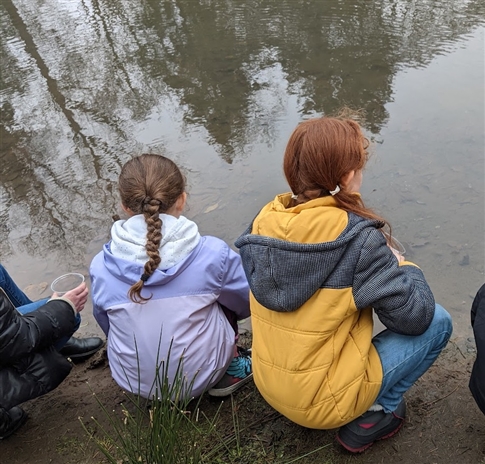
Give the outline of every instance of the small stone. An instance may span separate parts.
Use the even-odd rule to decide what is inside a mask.
[[[30,299],[35,300],[40,299],[45,290],[48,288],[49,284],[46,282],[42,282],[38,284],[31,284],[24,288],[24,292]]]
[[[464,255],[459,263],[459,265],[463,266],[468,265],[469,265],[470,261],[469,256],[467,253],[466,255]]]

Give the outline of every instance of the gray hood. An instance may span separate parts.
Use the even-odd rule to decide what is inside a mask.
[[[252,223],[234,244],[239,248],[245,272],[252,292],[257,301],[268,309],[283,312],[294,311],[304,304],[321,287],[342,288],[351,286],[355,267],[363,245],[369,233],[382,226],[380,222],[362,218],[349,212],[349,223],[335,241],[310,244],[293,242],[252,234]]]

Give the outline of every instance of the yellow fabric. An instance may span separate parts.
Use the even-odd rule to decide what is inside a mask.
[[[420,269],[419,266],[412,262],[405,260],[400,262],[399,261],[399,266],[408,265],[410,265],[418,268],[419,269]]]
[[[382,369],[378,354],[371,342],[373,326],[372,308],[357,311],[352,294],[352,288],[324,289],[319,289],[303,306],[292,312],[278,312],[270,310],[258,303],[251,293],[250,299],[253,333],[253,369],[255,383],[268,404],[293,421],[308,428],[327,429],[339,427],[359,416],[371,406],[377,397],[382,381]],[[319,243],[335,240],[347,225],[348,217],[346,212],[338,208],[333,197],[319,198],[293,208],[285,209],[284,205],[288,203],[290,194],[281,195],[264,207],[253,223],[252,233],[302,243]]]
[[[337,208],[335,200],[331,197],[319,198],[298,206],[286,209],[283,205],[288,203],[290,194],[284,194],[278,196],[261,210],[253,223],[252,233],[282,240],[304,243],[321,243],[324,236],[328,242],[335,240],[348,223],[348,217],[346,212]],[[322,206],[334,206],[334,208],[322,208]]]

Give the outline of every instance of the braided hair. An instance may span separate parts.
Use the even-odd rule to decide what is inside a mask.
[[[149,259],[144,266],[144,271],[139,280],[130,289],[128,295],[131,300],[138,303],[148,301],[151,297],[146,298],[141,295],[141,291],[145,283],[157,268],[161,261],[159,249],[162,238],[162,221],[159,214],[165,213],[173,207],[185,190],[185,179],[177,165],[169,159],[161,155],[151,154],[142,154],[127,162],[122,168],[119,179],[119,191],[122,204],[135,214],[143,214],[147,225],[146,250]]]

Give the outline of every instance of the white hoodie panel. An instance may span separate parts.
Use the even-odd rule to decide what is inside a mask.
[[[197,225],[192,221],[183,216],[177,218],[171,215],[163,214],[159,214],[162,221],[162,238],[159,250],[160,250],[161,261],[158,267],[161,270],[166,270],[174,266],[188,256],[195,248],[200,240],[200,236]],[[120,220],[115,222],[112,227],[111,234],[112,239],[111,246],[111,251],[114,256],[120,258],[139,264],[143,266],[149,259],[145,248],[147,237],[147,226],[143,215],[136,215],[126,220]]]

